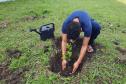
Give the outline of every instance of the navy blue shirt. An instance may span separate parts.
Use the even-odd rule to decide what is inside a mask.
[[[91,18],[90,17],[87,13],[88,12],[82,11],[76,11],[72,13],[72,14],[68,16],[66,20],[64,22],[62,28],[62,33],[67,34],[69,34],[67,32],[69,24],[73,21],[74,18],[78,18],[80,23],[80,25],[82,29],[83,33],[84,31],[84,36],[86,37],[90,37],[92,32]]]

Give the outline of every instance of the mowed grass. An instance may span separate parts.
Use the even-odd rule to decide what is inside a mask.
[[[125,26],[126,20],[126,6],[125,1],[117,0],[17,0],[13,2],[10,2],[0,3],[0,23],[7,23],[7,27],[5,28],[0,28],[0,62],[2,63],[5,58],[7,57],[5,51],[8,49],[17,49],[21,51],[22,52],[22,56],[18,59],[13,58],[9,67],[10,69],[14,70],[21,67],[25,66],[29,66],[30,67],[29,71],[25,73],[25,77],[23,81],[27,84],[71,84],[69,83],[74,84],[72,83],[79,84],[125,84],[126,82],[126,65],[124,64],[118,64],[115,60],[120,54],[116,49],[115,51],[116,46],[114,45],[112,41],[117,40],[121,41],[119,46],[126,48],[126,34],[121,32],[126,30],[126,24]],[[105,47],[103,51],[103,53],[98,53],[92,58],[91,62],[86,64],[85,67],[86,67],[83,72],[75,76],[69,77],[62,77],[57,74],[53,73],[48,70],[50,53],[51,53],[51,42],[52,41],[48,40],[45,42],[40,40],[38,35],[35,33],[31,33],[29,32],[29,28],[37,28],[44,24],[52,22],[56,23],[55,24],[55,36],[58,36],[57,37],[61,35],[61,30],[62,24],[65,19],[71,12],[75,11],[76,10],[86,10],[92,18],[96,19],[101,25],[102,27],[101,33],[99,37],[97,38],[96,42],[101,44]],[[49,51],[48,53],[44,53],[44,49],[43,48],[45,45],[50,46]],[[33,20],[28,18],[29,16],[38,17]]]

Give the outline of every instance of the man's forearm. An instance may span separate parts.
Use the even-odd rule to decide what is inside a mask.
[[[62,42],[62,59],[65,59],[66,48],[67,42],[63,41]]]
[[[79,63],[81,63],[86,53],[87,47],[88,46],[82,46],[79,57],[77,61]]]
[[[62,59],[65,59],[66,48],[67,42],[67,34],[63,34],[62,32],[62,42],[61,46],[62,50]]]
[[[88,43],[90,39],[90,37],[84,37],[82,46],[79,57],[77,61],[79,63],[81,63],[86,53],[87,47],[88,47]]]

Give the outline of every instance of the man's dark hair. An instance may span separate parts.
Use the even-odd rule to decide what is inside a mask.
[[[68,25],[68,29],[67,27],[68,31],[67,29],[68,38],[72,39],[76,39],[80,34],[81,28],[80,24],[76,22],[72,22]]]

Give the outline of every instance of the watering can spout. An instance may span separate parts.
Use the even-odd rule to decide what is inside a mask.
[[[35,32],[39,34],[39,35],[42,34],[38,31],[37,30],[37,29],[29,29],[30,32]]]

